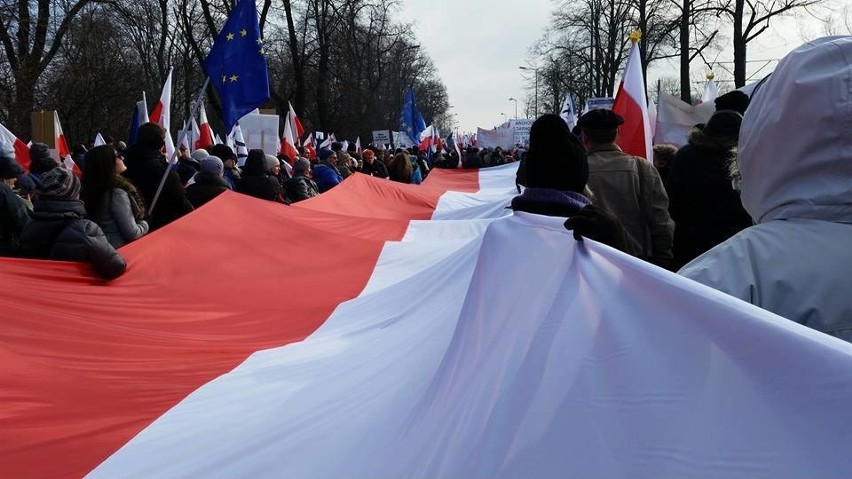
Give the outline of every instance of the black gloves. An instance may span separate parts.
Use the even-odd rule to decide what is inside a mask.
[[[568,218],[564,224],[567,230],[573,230],[574,238],[580,242],[584,236],[607,245],[626,253],[630,253],[624,229],[619,219],[605,209],[594,205],[588,205],[578,213]]]

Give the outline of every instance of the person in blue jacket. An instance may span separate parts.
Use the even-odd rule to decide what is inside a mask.
[[[314,166],[312,173],[313,177],[321,194],[342,182],[343,178],[336,165],[337,159],[337,155],[333,150],[323,148],[318,154],[320,162]]]

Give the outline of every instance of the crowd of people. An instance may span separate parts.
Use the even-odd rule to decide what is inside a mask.
[[[652,162],[623,152],[617,144],[622,117],[608,109],[593,110],[581,116],[572,132],[561,117],[547,113],[531,126],[529,144],[506,153],[499,149],[461,148],[463,160],[455,149],[427,156],[412,150],[367,149],[361,154],[336,142],[313,157],[300,147],[298,159],[250,149],[242,167],[233,148],[220,144],[192,152],[182,149],[174,168],[164,158],[165,130],[151,122],[139,127],[136,143],[127,148],[118,143],[95,147],[74,157],[83,170],[82,181],[50,157],[46,145],[35,143],[30,149],[30,171],[25,174],[14,160],[10,145],[4,145],[0,166],[0,255],[90,262],[97,273],[108,280],[121,275],[127,266],[116,249],[185,215],[228,189],[283,205],[299,202],[330,190],[356,172],[403,183],[418,184],[435,168],[483,168],[520,160],[517,176],[519,195],[510,202],[513,210],[566,218],[565,226],[579,238],[592,238],[664,268],[675,271],[794,320],[847,340],[852,340],[852,301],[830,297],[828,292],[843,282],[842,272],[852,264],[848,247],[840,240],[852,240],[852,195],[848,132],[828,126],[848,124],[849,99],[836,86],[852,76],[844,54],[852,59],[852,39],[824,39],[792,53],[751,98],[738,90],[717,98],[715,112],[706,124],[695,125],[685,146],[655,145]],[[778,92],[799,87],[806,93],[825,88],[826,97],[809,108]],[[805,134],[791,119],[826,130]],[[803,66],[825,74],[802,77]]]

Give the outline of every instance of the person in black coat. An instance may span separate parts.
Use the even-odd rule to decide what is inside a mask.
[[[524,189],[522,194],[512,199],[512,210],[542,215],[567,218],[564,224],[566,228],[573,231],[576,240],[586,237],[611,246],[624,252],[628,249],[627,240],[623,226],[619,220],[604,208],[592,204],[592,200],[584,194],[589,175],[588,157],[585,149],[576,136],[572,134],[562,118],[553,114],[546,114],[536,120],[530,128],[530,148],[524,161],[525,167]]]
[[[239,186],[239,192],[258,198],[281,203],[284,203],[284,197],[282,188],[276,176],[277,172],[276,169],[280,168],[280,162],[275,158],[268,159],[262,150],[257,149],[253,149],[249,151],[245,166],[242,172],[242,177]]]
[[[0,152],[0,188],[0,256],[15,256],[21,231],[30,219],[29,212],[23,200],[13,190],[16,180],[24,172],[11,156],[7,156],[4,152]]]
[[[29,258],[85,262],[90,263],[96,274],[108,280],[115,279],[126,271],[126,263],[123,257],[112,247],[101,229],[97,224],[86,218],[86,213],[83,203],[79,198],[81,187],[80,181],[67,168],[57,167],[44,174],[39,189],[39,196],[34,205],[33,219],[24,227],[20,237],[22,255]]]
[[[368,149],[363,152],[363,164],[361,172],[368,175],[381,178],[388,178],[389,174],[386,166],[381,161],[377,161],[374,152]]]
[[[152,231],[172,222],[193,210],[191,203],[187,199],[183,185],[177,173],[170,167],[161,151],[165,143],[165,132],[162,127],[154,123],[145,123],[139,127],[136,143],[127,149],[124,156],[127,170],[124,174],[138,189],[149,209],[149,224]],[[156,204],[152,202],[162,178],[167,172],[167,176],[161,194]]]
[[[194,208],[198,208],[209,201],[218,196],[229,188],[223,177],[224,173],[224,164],[218,157],[212,156],[207,157],[200,161],[201,169],[194,177],[194,183],[188,186],[186,190],[187,197]]]
[[[736,146],[742,117],[737,111],[723,110],[716,112],[702,129],[696,128],[690,133],[689,143],[680,149],[674,157],[668,181],[668,191],[670,202],[670,214],[675,223],[673,243],[674,265],[677,269],[752,224],[751,218],[742,206],[739,193],[732,184],[736,179]]]

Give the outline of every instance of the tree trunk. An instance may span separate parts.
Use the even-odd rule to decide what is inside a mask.
[[[682,14],[680,22],[680,80],[681,100],[691,104],[692,100],[691,95],[690,70],[689,37],[691,9],[692,0],[682,0]]]
[[[294,74],[295,89],[294,98],[295,108],[298,114],[303,114],[305,107],[305,98],[306,94],[304,72],[304,68],[299,53],[297,35],[292,13],[291,0],[283,0],[288,30],[289,47]]]
[[[740,88],[746,84],[746,70],[747,48],[746,40],[744,36],[743,28],[744,6],[744,0],[735,0],[735,8],[733,20],[733,27],[734,31],[733,38],[734,60],[734,74],[735,88]]]
[[[14,102],[10,112],[10,121],[9,128],[20,138],[25,141],[31,138],[32,133],[31,114],[33,112],[35,104],[34,100],[35,86],[36,81],[24,72],[20,72],[15,78],[16,85]]]

